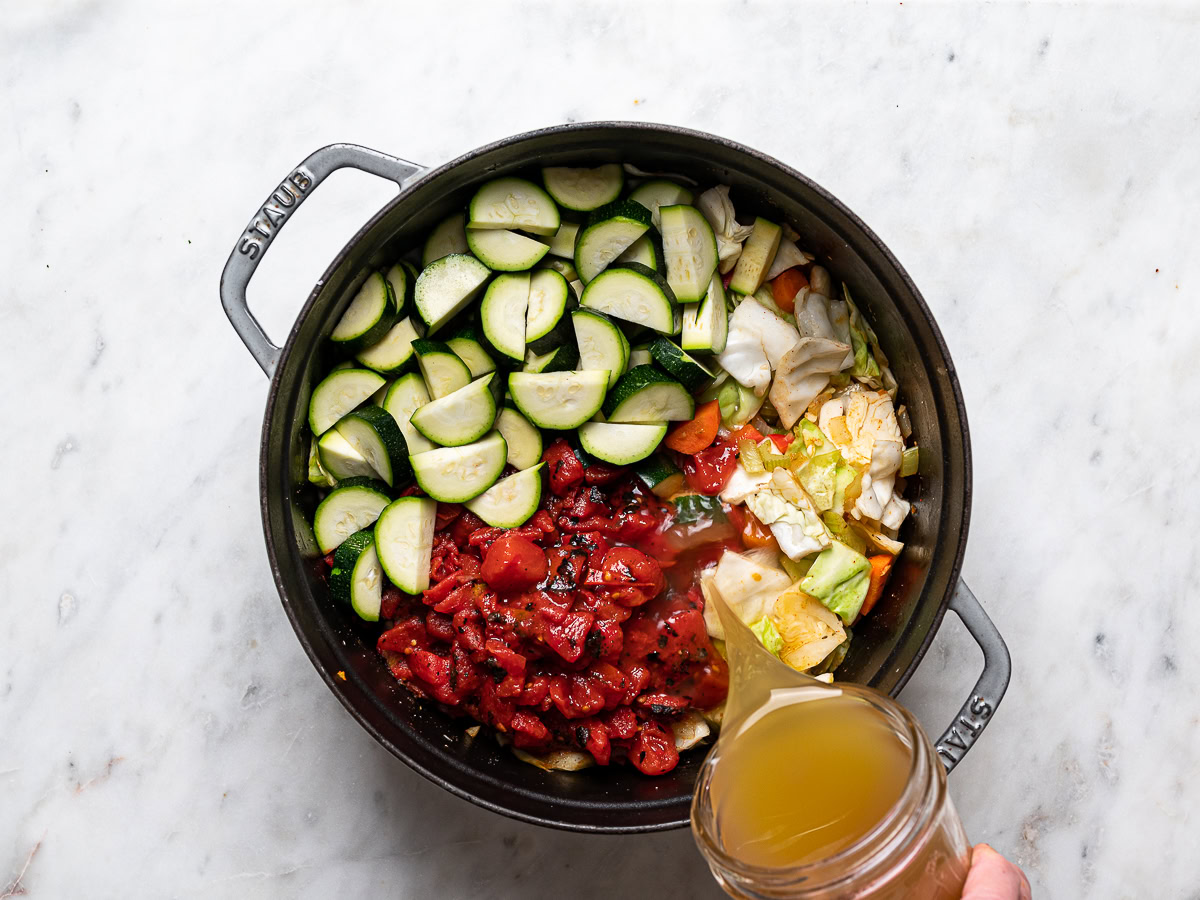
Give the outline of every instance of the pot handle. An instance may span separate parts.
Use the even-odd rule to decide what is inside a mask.
[[[324,147],[311,154],[290,172],[259,208],[241,235],[224,268],[220,283],[222,305],[236,333],[268,377],[272,377],[282,349],[269,338],[247,306],[246,292],[249,282],[274,238],[301,204],[329,174],[343,168],[352,167],[395,182],[402,187],[405,180],[422,169],[416,164],[357,145],[340,143]]]
[[[956,613],[980,647],[984,656],[984,668],[970,695],[951,724],[935,743],[936,750],[947,772],[953,769],[973,745],[989,722],[1006,691],[1011,675],[1010,655],[1003,638],[965,582],[960,579],[948,606]]]

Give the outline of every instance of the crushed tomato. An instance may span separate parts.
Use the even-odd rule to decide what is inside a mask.
[[[519,529],[490,528],[461,505],[439,504],[430,569],[430,587],[419,597],[386,587],[381,615],[385,628],[376,645],[397,680],[448,709],[496,729],[517,747],[536,752],[567,748],[589,753],[599,765],[625,761],[649,776],[669,772],[679,762],[670,722],[689,709],[710,709],[726,699],[728,672],[705,627],[697,572],[727,548],[740,549],[737,531],[727,526],[710,532],[712,539],[693,546],[672,539],[675,507],[642,487],[629,469],[582,461],[565,440],[557,439],[544,452],[550,488],[533,517]],[[726,484],[736,462],[734,445],[720,441],[698,455],[679,457],[692,490],[714,495]]]

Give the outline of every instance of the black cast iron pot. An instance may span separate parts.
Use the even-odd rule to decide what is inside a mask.
[[[906,544],[883,600],[859,628],[837,676],[897,694],[919,663],[948,608],[955,610],[983,649],[986,668],[951,726],[936,743],[948,770],[962,758],[989,720],[1007,687],[1011,665],[1003,640],[959,576],[968,528],[971,494],[970,446],[961,392],[947,348],[921,294],[892,254],[864,223],[821,187],[776,160],[722,138],[673,127],[632,123],[594,123],[554,127],[504,139],[431,170],[356,145],[333,145],[317,151],[284,177],[239,239],[221,277],[222,304],[239,336],[271,380],[261,440],[260,501],[269,559],[284,608],[313,665],[356,720],[397,757],[440,786],[483,807],[529,822],[581,831],[628,832],[668,829],[687,825],[692,788],[704,751],[687,752],[674,772],[653,780],[624,765],[572,773],[545,772],[521,762],[484,735],[467,741],[462,721],[453,721],[397,684],[373,649],[376,630],[332,602],[294,517],[312,510],[305,473],[309,442],[306,414],[310,390],[332,361],[325,356],[326,338],[366,275],[420,244],[425,233],[451,210],[462,209],[476,186],[489,178],[543,166],[627,162],[648,171],[682,173],[705,185],[730,183],[737,209],[791,222],[835,278],[844,280],[877,332],[899,382],[921,453],[921,470],[908,494],[917,504],[902,536]],[[328,174],[351,166],[397,182],[402,190],[339,251],[307,299],[282,349],[271,342],[246,306],[246,287],[258,263],[287,218]]]

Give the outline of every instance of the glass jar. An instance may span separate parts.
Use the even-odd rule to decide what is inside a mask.
[[[849,848],[818,862],[781,869],[749,865],[727,854],[720,845],[717,812],[713,805],[712,778],[722,756],[719,742],[701,768],[691,812],[693,835],[716,880],[729,895],[746,900],[787,898],[791,900],[885,900],[920,897],[924,900],[959,900],[969,863],[969,842],[948,793],[946,773],[929,739],[915,719],[902,707],[878,692],[858,685],[838,683],[842,693],[864,699],[876,709],[901,742],[912,751],[908,781],[896,803],[877,826]]]

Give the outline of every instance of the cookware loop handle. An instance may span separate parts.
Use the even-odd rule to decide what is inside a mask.
[[[272,342],[248,307],[246,293],[249,282],[274,238],[303,202],[328,175],[342,168],[352,167],[395,182],[402,187],[404,182],[422,168],[410,162],[357,145],[340,143],[327,146],[314,152],[285,176],[255,213],[231,254],[222,273],[220,287],[222,305],[235,331],[268,377],[272,377],[282,350]]]
[[[937,740],[934,746],[948,773],[958,764],[979,737],[995,712],[1009,684],[1011,673],[1010,655],[1003,638],[965,582],[960,579],[948,606],[955,612],[982,650],[984,657],[984,668],[969,697],[950,726]]]

